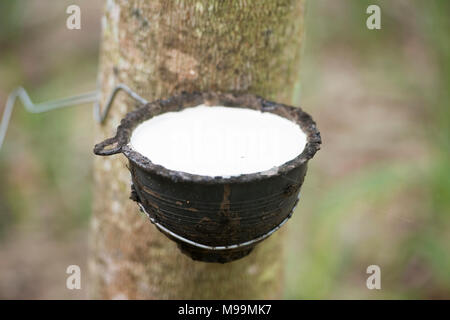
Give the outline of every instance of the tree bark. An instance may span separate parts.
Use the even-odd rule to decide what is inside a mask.
[[[302,40],[304,0],[151,0],[108,0],[103,19],[103,38],[99,79],[102,88],[103,102],[116,84],[125,83],[150,101],[171,96],[182,91],[244,91],[260,95],[279,102],[290,103],[297,80],[299,56]],[[94,199],[94,215],[92,220],[90,270],[91,274],[90,291],[91,298],[166,299],[252,299],[281,298],[283,278],[283,230],[279,231],[262,243],[248,256],[240,260],[225,264],[206,263],[193,261],[179,251],[175,244],[158,231],[138,210],[137,205],[130,200],[130,177],[125,157],[119,155],[114,157],[96,158],[94,165],[95,194]],[[136,106],[134,102],[120,95],[113,106],[107,122],[96,130],[96,143],[112,136],[122,117]]]

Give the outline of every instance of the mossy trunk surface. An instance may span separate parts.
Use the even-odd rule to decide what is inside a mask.
[[[188,0],[184,1],[166,0],[108,0],[105,9],[99,80],[102,86],[103,102],[116,84],[124,83],[150,101],[171,96],[182,91],[242,91],[257,94],[279,102],[290,103],[297,80],[299,56],[302,40],[304,2],[299,0]],[[179,251],[175,244],[157,230],[139,211],[136,204],[130,200],[130,177],[125,156],[96,157],[94,168],[95,185],[94,216],[92,220],[90,270],[91,274],[90,293],[92,298],[113,299],[260,299],[281,297],[283,280],[283,231],[279,231],[262,243],[248,256],[240,260],[225,264],[206,263],[193,261]],[[120,94],[105,124],[97,130],[95,143],[113,135],[122,117],[136,107],[136,103]]]

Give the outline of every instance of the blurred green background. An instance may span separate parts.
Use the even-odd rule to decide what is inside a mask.
[[[302,85],[294,98],[317,120],[324,141],[322,149],[311,163],[299,206],[288,226],[287,258],[285,278],[285,298],[294,299],[364,298],[375,299],[419,298],[430,299],[450,298],[450,158],[449,154],[450,102],[450,2],[445,0],[413,1],[310,0],[307,5],[306,29],[301,72]],[[80,290],[66,290],[66,266],[74,263],[87,270],[87,237],[91,211],[93,134],[95,125],[90,106],[65,109],[31,116],[18,105],[13,114],[4,147],[0,152],[0,298],[87,298],[86,282]],[[99,42],[103,1],[1,0],[0,5],[0,111],[4,106],[8,93],[21,84],[28,89],[33,100],[39,102],[92,90],[96,87]],[[80,5],[82,12],[82,30],[67,31],[65,9],[71,4]],[[382,30],[366,29],[366,9],[369,4],[378,4],[381,8]],[[381,266],[381,290],[368,290],[366,268],[373,264]]]

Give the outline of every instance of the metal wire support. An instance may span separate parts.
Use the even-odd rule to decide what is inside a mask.
[[[101,124],[105,121],[107,117],[114,100],[116,96],[119,91],[123,91],[129,95],[132,98],[141,104],[144,105],[148,103],[148,101],[140,96],[132,90],[127,86],[123,84],[118,84],[112,91],[110,95],[102,113],[100,109],[100,104],[98,100],[94,106],[94,118],[97,122]]]
[[[129,95],[132,98],[141,104],[147,104],[148,102],[127,86],[123,84],[118,84],[112,91],[109,96],[103,111],[100,108],[100,91],[93,91],[70,97],[37,104],[33,103],[25,89],[20,87],[13,91],[8,97],[5,107],[0,125],[0,150],[1,150],[6,134],[11,116],[16,100],[19,99],[22,103],[28,112],[37,114],[46,112],[61,108],[85,104],[88,103],[94,103],[94,118],[98,123],[103,124],[107,117],[116,96],[119,91],[123,91]]]
[[[267,238],[282,227],[292,216],[299,202],[300,196],[300,192],[299,194],[293,208],[292,209],[287,217],[279,224],[269,231],[263,235],[248,241],[236,244],[229,245],[223,246],[211,246],[199,243],[188,239],[179,235],[165,227],[154,219],[146,210],[139,200],[137,203],[141,212],[142,212],[148,217],[151,223],[164,232],[169,235],[183,242],[195,247],[207,250],[217,251],[234,249],[248,246],[261,241]]]

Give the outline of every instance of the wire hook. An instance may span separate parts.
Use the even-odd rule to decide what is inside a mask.
[[[129,95],[132,98],[138,102],[143,105],[147,104],[149,102],[143,98],[124,84],[118,84],[112,91],[110,95],[104,108],[103,112],[101,112],[100,107],[100,103],[97,101],[94,106],[94,118],[98,123],[103,124],[107,117],[109,113],[111,107],[116,96],[119,91],[123,91]]]
[[[104,123],[108,115],[116,96],[119,91],[123,91],[139,103],[144,105],[149,102],[124,84],[118,84],[112,91],[109,96],[109,97],[102,113],[99,102],[100,98],[100,91],[95,91],[89,92],[74,96],[42,103],[34,104],[30,98],[26,90],[22,87],[15,89],[8,97],[5,107],[0,125],[0,150],[1,150],[6,134],[14,106],[17,99],[21,101],[27,111],[31,113],[42,113],[61,108],[89,103],[94,103],[94,119],[100,124]]]

